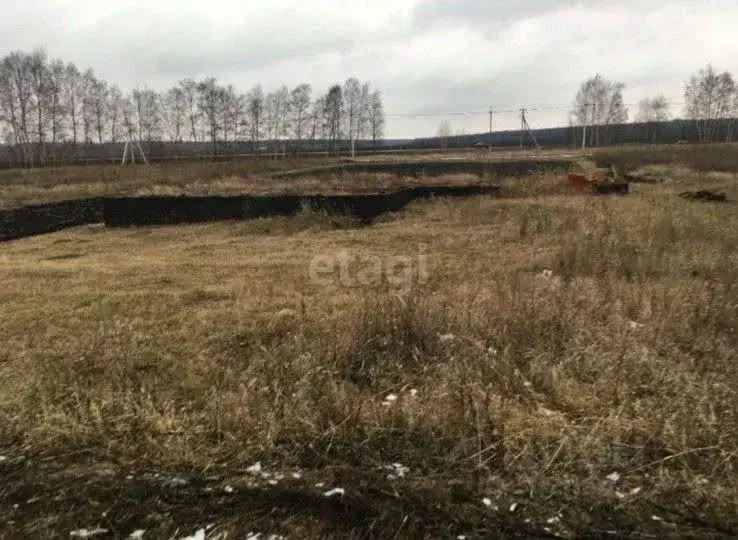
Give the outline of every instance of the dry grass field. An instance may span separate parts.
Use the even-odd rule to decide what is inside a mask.
[[[508,197],[420,201],[367,227],[306,211],[297,217],[199,225],[116,230],[94,225],[0,245],[0,505],[0,537],[47,537],[96,532],[101,537],[123,538],[144,529],[143,538],[184,538],[204,529],[208,538],[245,538],[250,532],[294,538],[688,537],[729,538],[738,532],[738,204],[684,201],[676,192],[710,185],[738,200],[738,175],[696,171],[680,167],[650,166],[671,176],[672,183],[635,186],[626,198],[566,195],[557,176],[543,175],[504,182]],[[240,173],[231,171],[209,177],[216,181]]]

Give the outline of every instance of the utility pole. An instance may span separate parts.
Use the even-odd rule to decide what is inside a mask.
[[[490,107],[489,114],[489,133],[488,148],[488,152],[491,158],[492,138],[492,127],[493,115],[493,111],[492,107]]]
[[[529,133],[536,147],[536,149],[541,150],[540,145],[538,144],[534,134],[529,125],[525,116],[525,110],[524,107],[521,111],[521,149],[525,130]]]
[[[521,120],[520,137],[520,148],[522,151],[524,144],[524,140],[525,118],[525,108],[521,108],[520,113]]]

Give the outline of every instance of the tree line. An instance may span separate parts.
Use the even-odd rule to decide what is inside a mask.
[[[14,51],[0,59],[0,135],[4,143],[20,149],[24,162],[45,163],[47,144],[67,143],[84,145],[132,141],[209,142],[215,155],[221,145],[236,141],[252,142],[255,149],[274,149],[278,141],[291,141],[293,149],[311,148],[315,141],[327,141],[329,149],[352,148],[358,140],[371,140],[374,147],[383,139],[385,120],[381,91],[353,77],[332,86],[323,94],[314,95],[311,84],[301,84],[291,89],[284,85],[266,93],[259,83],[243,94],[231,85],[222,85],[214,78],[180,80],[173,88],[161,93],[148,88],[125,91],[97,76],[91,68],[84,71],[60,59],[50,59],[43,50],[30,52]]]
[[[721,73],[709,64],[690,77],[684,84],[684,118],[694,122],[700,142],[733,141],[735,120],[738,115],[738,91],[732,74],[726,71]],[[624,83],[609,80],[598,74],[582,83],[575,98],[570,117],[570,126],[592,126],[584,135],[587,139],[589,145],[608,144],[612,138],[612,126],[628,122],[629,111],[623,100]],[[635,122],[651,124],[649,138],[654,142],[658,136],[659,124],[671,120],[670,105],[662,94],[651,98],[645,98],[639,102]]]

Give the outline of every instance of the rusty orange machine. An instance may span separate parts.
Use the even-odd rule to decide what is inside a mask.
[[[629,191],[629,183],[621,178],[611,168],[605,171],[599,170],[595,170],[588,174],[579,172],[569,172],[567,175],[567,181],[570,186],[582,192],[596,194],[606,194],[610,193],[619,194],[627,194]]]

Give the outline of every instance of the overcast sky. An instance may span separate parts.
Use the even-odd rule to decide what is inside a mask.
[[[309,81],[318,92],[353,75],[384,91],[388,137],[431,136],[445,117],[456,131],[478,132],[488,130],[489,116],[484,112],[491,106],[499,110],[570,106],[581,82],[596,73],[626,83],[625,100],[628,104],[662,92],[671,102],[681,102],[684,80],[707,63],[738,76],[738,2],[734,0],[623,0],[619,1],[491,0],[75,0],[0,0],[0,52],[45,48],[49,54],[94,70],[98,75],[127,89],[147,86],[162,91],[182,78],[211,76],[245,91],[258,82],[267,89]],[[527,118],[533,128],[567,124],[567,110],[531,110]],[[520,124],[516,112],[494,114],[495,129],[514,128]],[[395,116],[414,112],[466,112],[470,115],[430,116]]]

